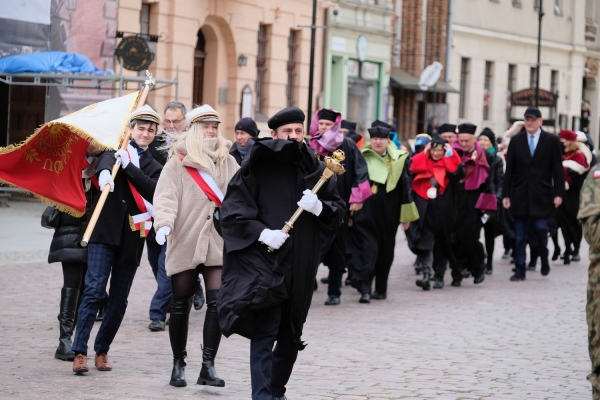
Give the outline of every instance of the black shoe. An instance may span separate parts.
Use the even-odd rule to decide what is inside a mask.
[[[79,295],[79,289],[69,288],[61,288],[61,294],[60,311],[58,316],[59,326],[59,344],[55,353],[55,358],[65,361],[73,361],[75,357],[75,353],[72,350],[72,343],[71,339],[76,321],[75,318],[77,307],[77,303]]]
[[[430,280],[431,274],[429,268],[429,267],[423,269],[423,275],[422,279],[420,279],[416,280],[416,285],[420,287],[424,290],[430,290]]]
[[[561,255],[560,250],[561,250],[560,247],[556,247],[552,256],[552,261],[556,261],[560,256]]]
[[[562,261],[564,259],[565,255],[564,253],[559,256],[559,257]]]
[[[506,250],[503,254],[501,258],[505,260],[510,258],[512,253],[510,250]]]
[[[579,253],[574,253],[572,257],[571,256],[571,261],[577,262],[581,261],[581,257],[580,257]]]
[[[272,397],[272,400],[287,400],[287,398],[284,394],[284,396]]]
[[[180,387],[184,387],[188,385],[185,378],[185,370],[186,364],[184,361],[184,357],[180,359],[175,359],[173,363],[172,376],[171,374],[170,384],[171,386]]]
[[[463,269],[461,272],[463,276],[464,279],[466,279],[470,277],[471,277],[471,272],[466,269]]]
[[[564,255],[563,261],[564,265],[570,265],[571,261],[571,257],[568,255]]]
[[[334,296],[329,296],[327,300],[325,301],[324,305],[328,306],[332,306],[339,305],[340,303],[340,297]]]
[[[527,268],[526,266],[528,272],[529,271],[536,271],[536,266],[535,264],[531,265],[533,264],[528,264]]]
[[[205,302],[205,297],[203,289],[201,284],[199,283],[198,282],[198,286],[194,294],[193,302],[194,308],[195,310],[199,310],[204,306]]]
[[[352,282],[350,277],[346,278],[346,279],[344,283],[345,283],[345,286],[347,286],[351,285],[351,281]]]
[[[214,361],[206,360],[202,362],[202,366],[200,374],[196,384],[201,385],[205,385],[219,387],[225,387],[225,381],[218,376],[214,367]]]
[[[474,277],[474,284],[478,284],[482,283],[485,279],[485,272],[482,272],[480,276]]]
[[[541,271],[541,275],[546,276],[548,275],[550,271],[550,267],[549,264],[542,264]]]
[[[416,266],[418,267],[415,267],[415,275],[420,275],[422,272],[422,268],[420,266]]]
[[[149,330],[155,332],[161,331],[165,331],[165,322],[157,319],[153,320],[152,321],[148,327]]]
[[[320,279],[321,283],[326,284],[328,284],[329,280],[328,277],[324,277]]]
[[[362,294],[361,299],[360,297],[359,303],[361,303],[365,304],[370,303],[370,295],[366,293],[364,294]]]
[[[526,279],[525,275],[521,275],[520,273],[515,273],[510,279],[510,281],[516,282],[521,281],[525,281]]]
[[[442,289],[444,287],[444,283],[443,279],[436,278],[433,287],[435,289]]]
[[[376,291],[375,291],[370,295],[371,299],[380,300],[384,300],[387,298],[387,294],[385,293],[380,293]]]
[[[489,267],[486,267],[485,274],[490,275],[494,274],[493,273],[493,268],[491,266],[487,266]]]
[[[460,281],[456,281],[454,280],[451,282],[451,286],[455,287],[459,287],[461,286],[461,282]]]

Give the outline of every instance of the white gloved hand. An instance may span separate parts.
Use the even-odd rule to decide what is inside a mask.
[[[261,233],[258,240],[266,245],[271,247],[278,250],[289,236],[289,234],[284,233],[280,230],[276,230],[264,229]]]
[[[166,236],[168,236],[171,232],[171,228],[167,226],[162,226],[164,227],[159,228],[157,232],[156,231],[155,241],[160,245],[164,245],[166,241]]]
[[[126,150],[120,149],[114,155],[116,159],[120,159],[121,161],[121,166],[122,168],[126,168],[126,166],[130,163],[129,156],[129,155]]]
[[[107,184],[110,185],[110,192],[114,192],[114,182],[111,175],[110,171],[105,169],[100,172],[99,179],[98,178],[100,190],[102,190]]]
[[[306,211],[310,212],[318,217],[322,211],[323,206],[321,201],[318,199],[317,195],[313,194],[310,190],[306,189],[303,193],[303,197],[301,199],[297,204]]]

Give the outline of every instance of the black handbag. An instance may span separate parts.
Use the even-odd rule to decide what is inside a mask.
[[[48,206],[44,211],[41,217],[41,226],[48,229],[54,229],[60,227],[60,212],[53,206]]]
[[[213,214],[213,222],[215,229],[220,236],[222,237],[221,223],[220,221],[221,217],[220,212],[220,207],[215,207]]]

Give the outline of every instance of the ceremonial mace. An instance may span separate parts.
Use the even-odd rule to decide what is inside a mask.
[[[97,204],[91,217],[88,225],[84,233],[83,238],[79,244],[83,247],[87,247],[89,240],[97,222],[100,214],[110,191],[110,185],[106,185],[102,188],[102,192]],[[136,110],[144,106],[148,93],[155,84],[155,80],[147,69],[146,74],[147,78],[144,83],[144,87],[140,93],[136,103]],[[120,159],[117,159],[112,169],[112,179],[114,182],[121,163]],[[123,136],[123,140],[119,149],[126,150],[129,142],[125,134]],[[129,124],[127,124],[127,129],[129,129]]]
[[[340,175],[345,172],[344,166],[340,163],[345,160],[345,153],[341,150],[335,150],[330,157],[325,157],[324,161],[326,166],[320,179],[311,191],[312,194],[316,194],[326,181],[335,174]],[[293,225],[300,215],[305,210],[299,206],[298,208],[289,221],[286,221],[281,231],[287,234],[293,227]],[[269,246],[267,251],[272,252],[276,249]]]

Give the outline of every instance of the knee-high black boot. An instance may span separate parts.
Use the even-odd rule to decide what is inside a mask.
[[[554,261],[558,259],[561,253],[561,251],[558,239],[558,234],[557,232],[551,234],[551,238],[554,245],[554,251],[552,256],[552,260]]]
[[[75,316],[77,309],[79,294],[79,289],[73,288],[61,288],[61,295],[60,312],[58,316],[60,332],[59,341],[59,345],[56,350],[55,354],[55,358],[67,361],[73,361],[75,354],[72,350],[72,342],[71,338],[73,333],[75,322]]]
[[[217,308],[217,299],[219,290],[206,290],[206,303],[207,307],[203,330],[203,359],[201,371],[198,379],[197,384],[204,385],[224,387],[226,382],[218,376],[214,366],[214,362],[221,339],[221,330],[219,324]]]
[[[430,290],[430,288],[431,268],[429,266],[423,265],[422,264],[423,278],[416,281],[416,285],[420,287],[424,290]]]
[[[173,356],[173,368],[170,382],[170,386],[183,387],[187,385],[185,378],[185,368],[186,364],[184,360],[187,355],[186,349],[188,333],[189,319],[189,314],[192,306],[193,296],[185,297],[173,296],[171,307],[170,321],[169,326],[169,335]]]

